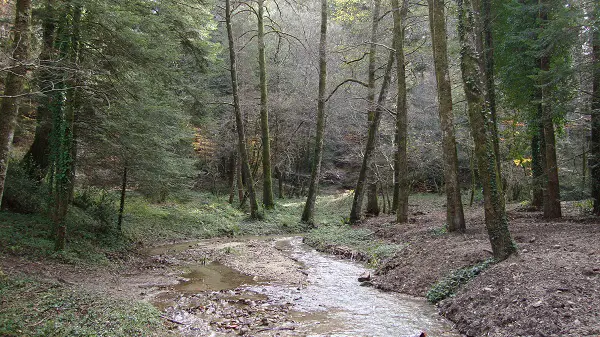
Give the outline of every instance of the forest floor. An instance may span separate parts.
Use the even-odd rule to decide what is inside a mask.
[[[509,207],[510,230],[518,246],[519,254],[484,270],[468,284],[457,291],[445,289],[438,281],[446,279],[445,285],[471,277],[463,272],[491,257],[491,249],[485,229],[481,207],[466,208],[467,230],[465,234],[448,234],[442,226],[445,221],[445,211],[442,205],[433,203],[427,208],[423,204],[411,206],[410,224],[395,225],[392,218],[381,217],[368,219],[363,226],[372,230],[377,236],[395,243],[406,244],[403,249],[377,269],[374,283],[380,288],[419,296],[433,295],[429,290],[447,291],[450,296],[439,303],[441,314],[453,321],[462,334],[474,336],[600,336],[600,222],[597,218],[580,215],[583,203],[563,203],[564,216],[561,220],[548,221],[543,218],[541,212],[532,212],[515,204]]]
[[[248,222],[240,212],[208,201],[173,204],[148,205],[136,200],[127,218],[131,226],[125,229],[133,241],[108,243],[113,237],[94,236],[98,228],[72,233],[71,249],[62,254],[51,253],[51,234],[43,232],[49,226],[36,216],[0,213],[0,336],[98,334],[114,336],[155,335],[203,335],[209,332],[261,335],[300,335],[289,327],[297,319],[286,304],[271,303],[259,294],[235,291],[202,292],[203,285],[194,284],[196,268],[212,261],[216,275],[227,275],[227,286],[263,278],[302,287],[307,277],[303,269],[273,244],[275,238],[264,235],[294,233],[306,230],[295,221],[301,210],[302,200],[282,200],[277,212],[258,222]],[[454,322],[461,333],[468,336],[600,336],[600,220],[580,214],[585,203],[564,204],[565,217],[558,221],[546,222],[539,212],[526,212],[517,205],[509,206],[510,228],[519,249],[519,255],[475,273],[469,268],[480,265],[491,257],[481,206],[465,207],[468,231],[459,235],[446,233],[444,199],[436,194],[411,196],[410,223],[397,226],[389,216],[368,218],[357,228],[341,224],[351,198],[346,194],[321,199],[322,226],[307,233],[304,241],[318,249],[353,259],[369,262],[376,270],[373,282],[378,288],[423,297],[434,289],[449,297],[439,303],[440,313]],[[471,278],[471,282],[457,289],[439,286],[440,279],[452,284]],[[204,323],[190,322],[185,312],[203,312]],[[223,278],[217,277],[212,285],[218,288]],[[462,275],[462,279],[448,279],[449,275]],[[185,295],[187,286],[196,295]],[[76,223],[86,222],[79,214]],[[183,238],[202,240],[182,242]],[[107,247],[97,248],[102,241]]]

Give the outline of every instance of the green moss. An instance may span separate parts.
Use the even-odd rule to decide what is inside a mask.
[[[110,298],[104,295],[85,292],[68,288],[60,284],[35,281],[30,279],[5,277],[0,279],[0,335],[5,336],[166,336],[170,333],[162,323],[160,317],[160,312],[148,303],[125,301]]]
[[[426,297],[430,303],[435,304],[447,298],[454,296],[460,288],[469,282],[495,262],[493,259],[488,259],[476,265],[455,270],[432,286],[430,290],[427,292]]]

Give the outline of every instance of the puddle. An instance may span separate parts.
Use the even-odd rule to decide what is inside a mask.
[[[187,279],[174,287],[175,290],[182,292],[193,292],[216,291],[234,289],[244,285],[253,285],[257,284],[253,277],[241,273],[236,270],[216,262],[211,262],[205,265],[191,267],[189,272],[183,274],[182,278]]]

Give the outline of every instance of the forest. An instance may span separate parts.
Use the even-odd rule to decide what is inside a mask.
[[[600,336],[600,161],[600,2],[591,0],[91,0],[0,0],[0,336]]]

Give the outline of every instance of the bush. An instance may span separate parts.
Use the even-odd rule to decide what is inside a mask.
[[[432,286],[432,288],[427,292],[426,297],[429,302],[435,304],[447,298],[454,296],[458,290],[494,263],[494,259],[488,259],[476,265],[459,269],[454,271]]]
[[[73,202],[74,205],[86,211],[91,216],[109,227],[116,223],[117,219],[116,202],[116,197],[105,190],[93,187],[87,187],[80,190],[75,191]]]
[[[45,203],[44,196],[48,195],[45,186],[31,179],[23,167],[15,160],[9,161],[2,203],[2,208],[17,213],[27,214],[38,213],[43,211]]]

